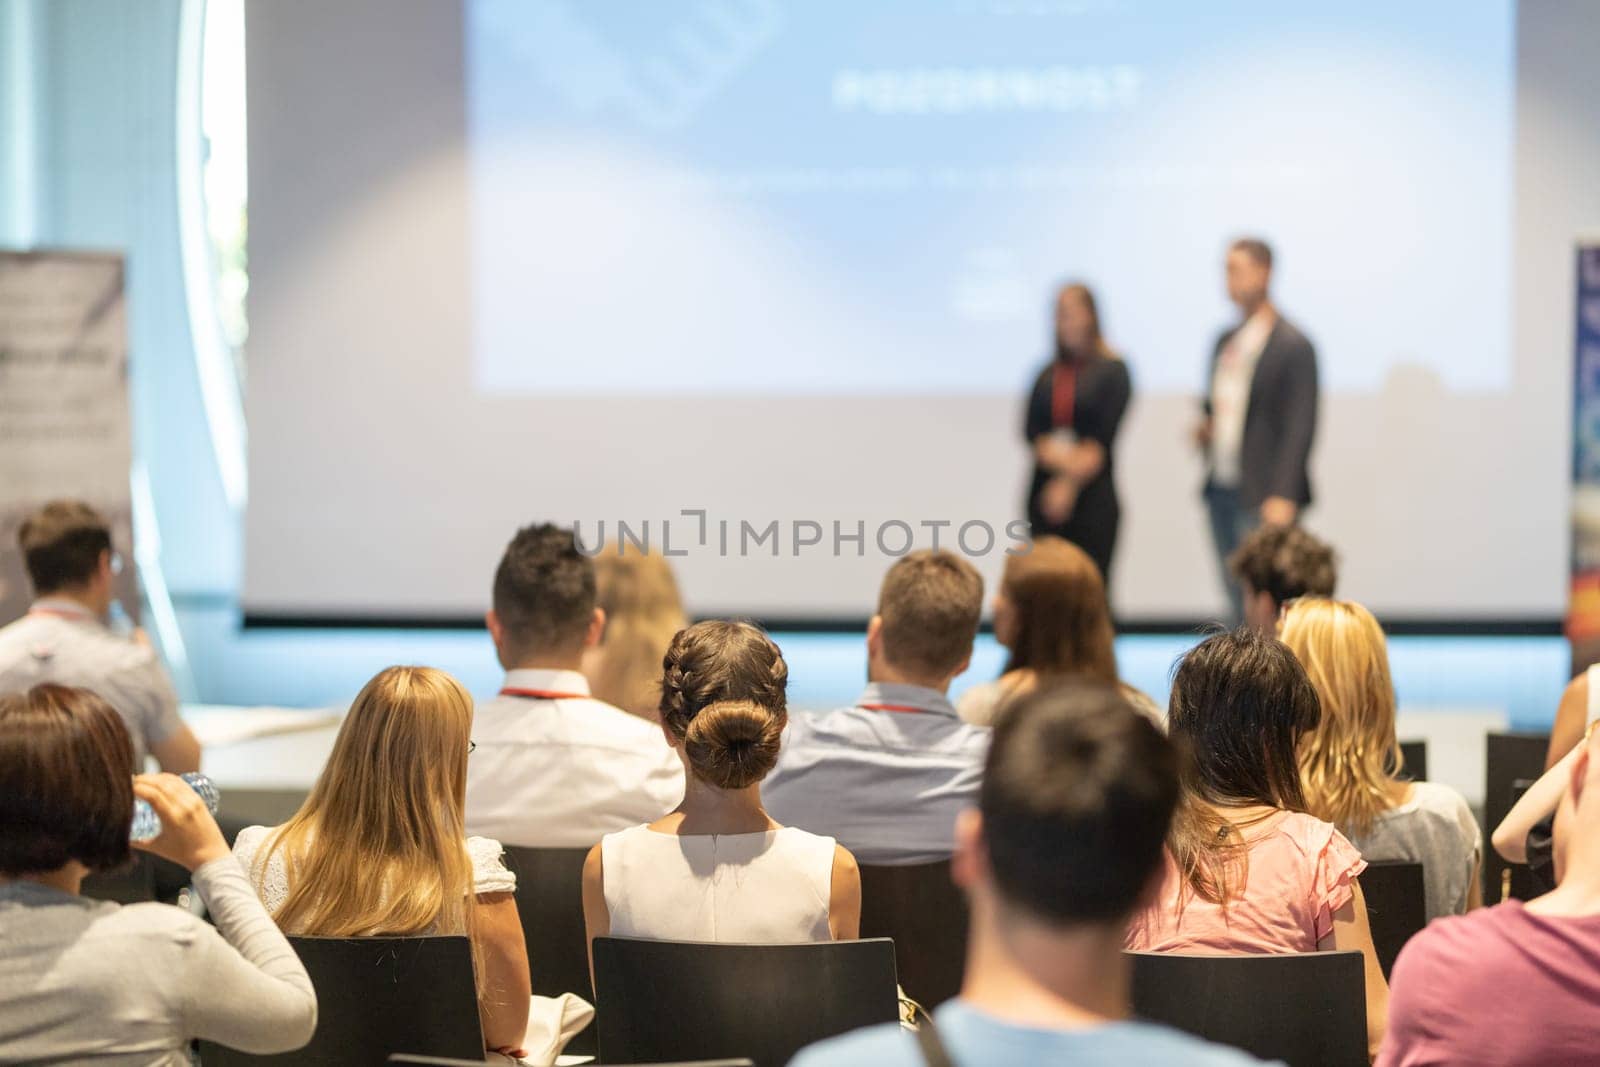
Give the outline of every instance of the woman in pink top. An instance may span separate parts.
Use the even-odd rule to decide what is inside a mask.
[[[1287,646],[1248,628],[1209,637],[1184,657],[1174,679],[1169,711],[1169,732],[1190,751],[1184,771],[1184,794],[1170,832],[1165,867],[1149,905],[1131,920],[1126,943],[1131,950],[1209,954],[1299,953],[1333,949],[1361,951],[1365,957],[1369,1043],[1376,1052],[1386,1016],[1387,988],[1375,954],[1358,877],[1367,864],[1333,825],[1306,814],[1296,755],[1301,738],[1320,720],[1320,702],[1304,670]]]

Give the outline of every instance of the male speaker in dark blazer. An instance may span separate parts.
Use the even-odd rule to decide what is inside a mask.
[[[1213,352],[1203,418],[1196,436],[1208,460],[1205,493],[1215,546],[1236,624],[1242,616],[1241,592],[1229,575],[1228,559],[1245,536],[1260,524],[1292,526],[1312,499],[1308,468],[1317,419],[1318,377],[1315,351],[1310,341],[1275,309],[1269,294],[1273,256],[1269,245],[1258,239],[1244,237],[1231,244],[1226,261],[1227,293],[1242,315],[1240,323],[1220,336]]]

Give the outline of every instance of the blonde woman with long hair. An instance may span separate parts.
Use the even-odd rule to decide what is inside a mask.
[[[1402,779],[1393,770],[1402,766],[1396,732],[1396,702],[1383,631],[1372,614],[1359,604],[1323,598],[1302,598],[1291,603],[1283,617],[1281,639],[1299,658],[1320,698],[1322,713],[1319,724],[1301,740],[1298,757],[1305,803],[1310,814],[1337,825],[1368,861],[1403,861],[1423,864],[1428,918],[1461,913],[1482,903],[1478,874],[1482,835],[1463,796],[1446,785]]]
[[[483,1034],[489,1050],[520,1056],[530,1008],[529,965],[514,896],[515,878],[502,862],[500,843],[464,833],[465,782],[474,702],[463,686],[446,672],[424,667],[390,667],[368,681],[346,715],[325,768],[299,811],[279,828],[251,827],[240,832],[233,850],[280,929],[291,935],[341,937],[464,934],[472,940]]]
[[[595,558],[596,604],[606,615],[600,642],[584,651],[582,670],[589,681],[592,696],[649,721],[659,721],[660,677],[662,660],[675,634],[688,624],[673,571],[665,557],[655,552],[642,551],[625,543],[607,547]]]

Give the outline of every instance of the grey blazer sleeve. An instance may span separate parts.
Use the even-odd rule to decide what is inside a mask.
[[[1280,446],[1273,460],[1267,484],[1267,494],[1303,503],[1309,498],[1308,471],[1309,457],[1315,435],[1318,410],[1319,385],[1315,349],[1305,336],[1295,336],[1293,345],[1285,348],[1281,403],[1282,433]]]

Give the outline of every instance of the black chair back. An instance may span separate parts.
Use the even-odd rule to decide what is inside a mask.
[[[1262,1059],[1283,1061],[1293,1067],[1359,1067],[1368,1064],[1363,959],[1358,951],[1280,955],[1214,956],[1132,952],[1132,1006],[1136,1015],[1215,1042],[1240,1048]]]
[[[949,860],[930,864],[906,866],[861,866],[860,871],[862,893],[860,931],[862,938],[889,938],[894,941],[897,974],[901,985],[908,996],[930,1010],[959,994],[964,971],[968,929],[967,903],[963,893],[952,883]]]
[[[122,904],[140,903],[156,900],[156,894],[154,857],[136,851],[129,865],[115,870],[93,873],[84,878],[80,892],[83,897]]]
[[[746,1056],[758,1067],[783,1067],[802,1047],[868,1025],[898,1021],[894,945],[888,939],[773,945],[724,944],[657,941],[605,937],[594,941],[600,1061],[609,1065]]]
[[[1400,740],[1399,745],[1402,759],[1401,776],[1414,781],[1428,781],[1427,741],[1423,740]]]
[[[473,966],[468,938],[458,936],[443,937],[383,937],[339,939],[293,937],[289,939],[311,977],[318,1001],[318,1024],[311,1042],[301,1050],[270,1056],[256,1056],[201,1041],[203,1067],[274,1064],[308,1067],[380,1067],[391,1053],[405,1051],[483,1062],[484,1048],[479,1019]]]
[[[529,961],[532,993],[552,997],[572,992],[592,1002],[593,998],[582,898],[582,871],[588,850],[580,848],[505,847],[506,862],[518,879],[515,895]],[[593,1023],[567,1043],[566,1053],[591,1056],[597,1050]]]
[[[1550,735],[1537,733],[1492,733],[1486,736],[1485,799],[1485,831],[1491,834],[1509,812],[1514,798],[1513,783],[1520,779],[1536,779],[1542,776]],[[1509,867],[1493,848],[1485,848],[1482,866],[1483,880],[1483,900],[1486,905],[1501,901],[1503,874]]]
[[[1424,868],[1420,863],[1398,862],[1371,862],[1359,878],[1365,900],[1374,946],[1385,980],[1389,977],[1395,960],[1407,941],[1427,924]]]

